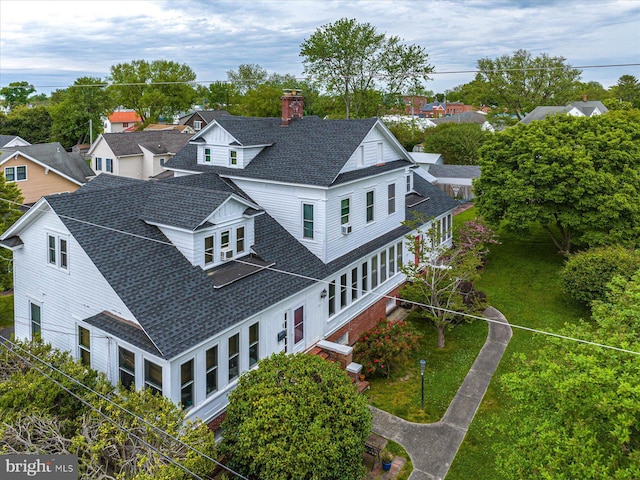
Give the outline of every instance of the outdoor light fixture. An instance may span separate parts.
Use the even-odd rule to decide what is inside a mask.
[[[323,289],[320,296],[321,296],[322,299],[326,298],[327,294],[327,290],[325,289]]]
[[[422,359],[421,359],[419,363],[420,363],[421,375],[421,408],[424,409],[424,374],[426,366],[426,360]]]

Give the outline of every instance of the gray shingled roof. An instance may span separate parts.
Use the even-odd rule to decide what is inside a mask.
[[[472,111],[468,111],[463,113],[453,115],[446,117],[434,118],[430,120],[437,125],[447,123],[473,123],[483,125],[487,120],[484,114]]]
[[[535,120],[542,120],[548,116],[551,115],[563,113],[567,113],[575,107],[570,105],[568,106],[538,106],[523,118],[520,123],[526,124],[530,123]]]
[[[166,163],[164,167],[193,171],[214,171],[232,176],[255,178],[281,182],[305,184],[328,187],[333,184],[347,161],[376,123],[378,119],[346,120],[322,120],[314,115],[293,121],[288,127],[282,127],[280,118],[256,118],[229,116],[223,116],[215,121],[226,130],[242,145],[270,145],[262,150],[244,169],[235,169],[197,165],[195,145],[189,145]]]
[[[3,148],[0,154],[0,162],[11,156],[16,152],[21,152],[49,167],[53,170],[63,174],[79,183],[83,184],[87,182],[89,177],[95,176],[94,172],[80,154],[67,152],[59,142],[53,142],[51,143],[37,144],[22,146]]]
[[[141,146],[155,154],[164,154],[169,153],[174,154],[184,147],[192,136],[188,134],[169,130],[171,131],[151,131],[108,133],[101,135],[116,156],[137,155],[142,155]]]
[[[192,117],[197,116],[201,117],[208,125],[212,120],[220,118],[222,116],[230,115],[228,111],[222,110],[197,110],[179,118],[179,124],[182,125],[186,124]]]
[[[215,199],[220,192],[238,193],[233,185],[212,173],[155,182],[132,182],[116,187],[117,181],[100,180],[103,184],[93,188],[88,185],[74,193],[45,197],[48,202],[101,273],[140,323],[143,329],[164,358],[170,359],[207,338],[309,286],[314,282],[271,270],[263,270],[222,288],[214,289],[212,279],[199,267],[193,266],[168,240],[157,227],[148,224],[142,219],[153,211],[162,216],[169,204],[158,201],[157,192],[164,187],[175,204],[171,207],[177,216],[187,214],[191,204],[188,193],[212,185],[215,189],[210,195]],[[260,258],[281,270],[314,278],[325,278],[354,261],[395,239],[399,239],[410,230],[403,225],[326,265],[292,236],[267,213],[255,217],[255,243],[252,248]],[[437,216],[454,208],[458,203],[418,176],[414,176],[414,188],[428,200],[407,211],[418,210],[429,216]],[[141,331],[100,313],[86,321],[149,351],[154,351]],[[184,188],[185,195],[176,195],[177,188]]]
[[[447,165],[433,164],[428,166],[428,172],[435,177],[467,178],[478,178],[480,175],[480,167],[472,165]]]
[[[606,113],[610,110],[600,101],[592,101],[586,100],[588,101],[576,101],[571,103],[570,105],[577,108],[583,112],[586,116],[590,116],[594,109],[598,108],[601,113]]]
[[[103,173],[98,175],[80,188],[84,192],[93,190],[114,188],[142,183],[146,183],[147,181]]]
[[[8,143],[16,138],[22,138],[15,135],[4,135],[0,134],[0,148],[5,146]]]

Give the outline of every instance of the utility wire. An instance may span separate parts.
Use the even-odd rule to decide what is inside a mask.
[[[198,454],[208,460],[223,468],[229,472],[244,480],[248,480],[247,478],[238,473],[199,450],[167,432],[161,429],[147,420],[131,411],[109,398],[62,371],[53,365],[46,362],[40,358],[4,336],[0,335],[0,339],[18,348],[25,353],[54,371],[55,371],[74,383],[84,388],[97,396],[103,400],[120,409],[160,433],[181,445]],[[89,408],[95,408],[91,406]]]
[[[542,330],[511,323],[509,323],[510,327],[535,333],[592,345],[636,355],[640,355],[640,352],[635,351],[589,341]],[[403,299],[404,302],[418,306],[437,310],[458,315],[464,317],[482,320],[489,322],[504,324],[498,321],[484,317],[447,309],[417,302],[413,302]],[[162,241],[97,224],[62,215],[61,217],[71,220],[89,224],[96,227],[101,228],[166,245],[174,245],[169,242]],[[316,283],[328,285],[333,282],[330,280],[325,280],[271,267],[266,267],[262,269],[284,274],[311,281]],[[369,292],[368,293],[376,296],[379,298],[396,299],[388,295]],[[233,261],[241,264],[254,265],[239,259],[233,259]],[[1,200],[18,205],[19,203],[4,199],[0,199]]]

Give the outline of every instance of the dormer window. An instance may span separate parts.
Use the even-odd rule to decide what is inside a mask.
[[[202,121],[194,121],[193,123],[193,127],[194,131],[198,131],[201,130],[202,126]]]
[[[244,252],[245,248],[245,227],[238,227],[236,230],[236,251],[238,254]]]
[[[407,193],[411,192],[412,190],[412,175],[410,172],[406,177],[406,189]]]
[[[205,148],[204,151],[204,160],[206,163],[210,163],[211,161],[211,149],[209,148]]]
[[[204,239],[204,260],[206,266],[214,262],[214,236],[209,236]]]
[[[229,161],[230,166],[237,166],[237,151],[235,150],[230,150]]]

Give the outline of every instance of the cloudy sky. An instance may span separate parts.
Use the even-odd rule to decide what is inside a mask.
[[[56,1],[0,0],[0,87],[14,81],[29,81],[40,94],[68,86],[80,76],[107,77],[111,65],[138,59],[166,59],[188,64],[196,73],[199,82],[226,80],[226,72],[244,64],[257,64],[272,72],[302,76],[303,68],[299,45],[319,27],[345,17],[372,24],[380,31],[425,48],[436,71],[426,88],[439,92],[473,79],[474,73],[449,73],[474,69],[479,58],[510,54],[519,49],[565,57],[572,66],[604,65],[640,63],[640,0],[251,0],[220,1],[208,0],[152,1]],[[640,77],[640,66],[583,69],[582,81],[597,81],[609,88],[623,73]]]

